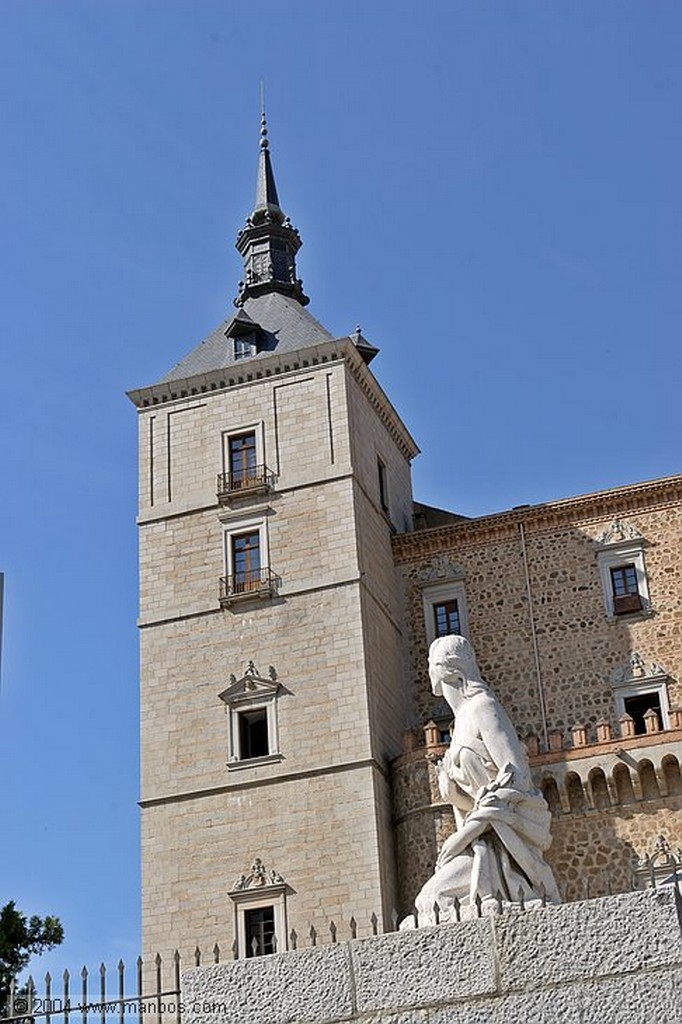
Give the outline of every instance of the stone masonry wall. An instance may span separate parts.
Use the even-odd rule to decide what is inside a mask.
[[[392,524],[378,504],[375,450],[381,452],[389,469],[390,498],[401,524],[411,506],[407,435],[391,409],[376,409],[366,369],[356,351],[307,367],[294,360],[284,373],[249,380],[248,366],[243,383],[148,409],[140,415],[140,564],[143,937],[145,953],[158,950],[164,955],[234,940],[234,906],[226,894],[258,856],[287,880],[290,923],[305,928],[318,919],[372,913],[387,921],[395,903],[395,866],[388,759],[398,753],[406,718],[400,647],[400,602],[391,547]],[[228,687],[231,674],[241,678],[250,659],[263,677],[273,665],[280,688],[275,704],[278,742],[263,763],[233,762],[228,753],[229,710],[218,695]],[[263,600],[251,597],[221,608],[218,581],[228,573],[229,530],[251,529],[259,523],[261,562],[278,576],[276,592]],[[267,493],[233,495],[219,504],[215,477],[225,470],[226,437],[247,430],[256,432],[259,459],[275,476]],[[364,444],[351,449],[351,432],[361,432]]]
[[[427,665],[428,649],[422,604],[423,572],[437,560],[447,558],[456,568],[465,588],[470,637],[482,672],[511,717],[520,735],[543,733],[543,728],[568,728],[579,721],[592,729],[601,718],[617,721],[610,672],[626,664],[634,650],[648,662],[658,662],[668,674],[671,707],[682,702],[682,477],[668,483],[621,490],[611,497],[606,493],[492,517],[394,538],[394,554],[404,582],[408,655],[407,674],[414,683],[415,719],[422,726],[433,714],[435,702],[429,687]],[[616,517],[640,530],[645,539],[645,559],[652,607],[651,612],[610,618],[605,613],[595,540]],[[524,527],[536,640],[548,721],[542,722],[520,527]]]
[[[609,721],[615,738],[619,733],[612,675],[637,651],[647,664],[656,662],[666,671],[669,706],[682,705],[682,547],[680,543],[682,484],[681,478],[548,505],[393,538],[396,563],[404,581],[407,661],[406,674],[413,687],[415,738],[428,720],[450,714],[431,693],[428,677],[428,647],[423,602],[424,586],[450,579],[464,587],[471,639],[483,674],[512,718],[521,738],[531,733],[540,738],[540,752],[545,751],[544,733],[564,734],[561,743],[571,750],[571,728],[580,722],[587,727],[588,743],[594,743],[597,722]],[[666,785],[660,755],[652,770],[660,777],[661,791],[638,791],[630,803],[621,800],[611,776],[617,742],[604,762],[608,780],[595,760],[606,797],[600,806],[574,777],[579,799],[574,807],[554,808],[553,843],[548,855],[565,899],[580,899],[588,887],[592,894],[629,888],[633,861],[649,852],[659,833],[674,846],[682,837],[679,791]],[[397,759],[392,768],[401,909],[405,912],[433,869],[437,851],[454,826],[450,810],[441,804],[432,767],[421,750]],[[645,539],[645,559],[651,604],[650,612],[609,618],[606,614],[594,540],[617,518],[636,527]],[[667,759],[679,786],[680,750],[671,746]],[[533,639],[534,627],[546,715],[543,721]],[[532,600],[532,617],[523,556],[525,543]],[[537,766],[535,783],[542,787],[546,772]],[[560,769],[570,782],[571,763]]]
[[[371,1024],[607,1024],[677,1024],[682,1003],[682,945],[680,941],[679,897],[669,888],[535,910],[511,910],[499,916],[384,935],[254,959],[197,968],[182,974],[182,995],[185,1024],[340,1024],[343,1020]]]

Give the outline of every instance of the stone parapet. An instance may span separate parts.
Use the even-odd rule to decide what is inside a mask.
[[[182,986],[185,1024],[335,1024],[342,1021],[362,1021],[373,1024],[517,1024],[521,1019],[528,1024],[595,1024],[646,1024],[653,1019],[668,1022],[677,1021],[682,998],[682,945],[680,941],[680,897],[670,887],[542,909],[514,910],[472,921],[396,933],[271,956],[197,968],[183,973]]]

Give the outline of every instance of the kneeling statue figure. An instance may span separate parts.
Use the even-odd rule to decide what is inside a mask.
[[[500,896],[505,903],[529,902],[543,898],[555,904],[561,900],[551,869],[542,856],[551,843],[550,826],[551,815],[543,796],[533,785],[527,755],[505,710],[480,675],[472,647],[466,638],[454,634],[435,639],[429,651],[429,671],[433,692],[446,700],[454,715],[454,727],[450,746],[437,767],[439,789],[444,800],[453,805],[456,830],[443,844],[433,874],[415,900],[418,925],[453,919],[457,900],[462,908],[474,907],[478,896],[484,909],[498,903]],[[415,927],[415,918],[407,918],[400,927]],[[463,917],[474,911],[463,909]]]

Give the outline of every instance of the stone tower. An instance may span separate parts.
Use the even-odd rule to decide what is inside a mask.
[[[139,468],[143,943],[146,951],[194,950],[237,941],[241,956],[284,948],[291,929],[326,928],[329,920],[389,918],[396,899],[388,762],[400,752],[407,704],[402,681],[400,607],[391,547],[392,534],[412,529],[410,461],[418,449],[368,367],[377,350],[359,333],[336,338],[310,315],[295,264],[301,238],[279,205],[263,115],[255,207],[236,240],[245,268],[234,312],[157,383],[129,393],[139,412]]]

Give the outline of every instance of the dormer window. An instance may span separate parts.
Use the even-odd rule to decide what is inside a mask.
[[[251,358],[257,354],[256,333],[252,333],[240,335],[233,339],[234,351],[234,356],[235,360],[246,358]]]

